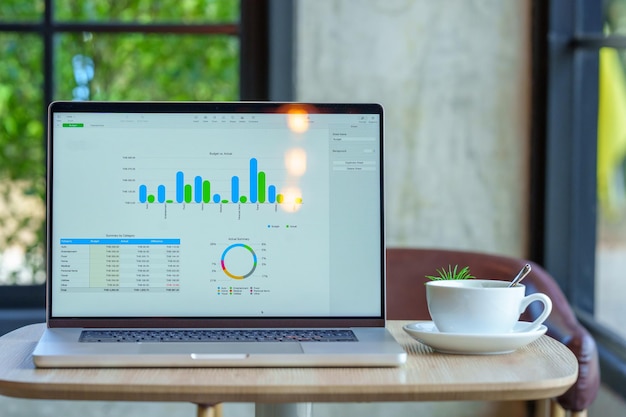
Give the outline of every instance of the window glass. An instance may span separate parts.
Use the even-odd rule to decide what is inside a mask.
[[[44,120],[41,113],[43,107],[42,90],[42,43],[39,36],[34,35],[0,32],[0,284],[22,284],[44,281],[43,268],[44,184],[45,167],[44,160]]]
[[[626,292],[626,77],[624,56],[621,51],[611,48],[601,48],[600,54],[598,126],[598,206],[595,291],[596,320],[626,338],[626,329],[623,324],[623,318],[626,314],[626,305],[623,301],[623,296]]]
[[[239,0],[65,0],[0,0],[0,284],[39,284],[45,281],[44,241],[45,201],[45,102],[51,98],[43,95],[52,88],[53,99],[76,100],[205,100],[226,101],[239,99],[239,39],[236,34],[239,17]],[[53,17],[64,22],[96,23],[98,28],[112,23],[115,33],[89,32],[72,33],[59,31],[53,33],[52,68],[44,68],[44,49],[43,34],[56,29],[43,19],[46,4],[53,5]],[[188,33],[184,33],[185,26],[175,34],[127,32],[118,23],[144,23],[148,32],[150,23],[195,24],[227,24],[232,35],[200,34],[192,27]],[[2,24],[25,23],[20,32],[2,31]]]
[[[605,33],[608,35],[626,35],[626,0],[604,0],[604,13],[606,25],[605,26]]]
[[[238,96],[239,43],[237,38],[227,36],[131,34],[102,34],[86,33],[57,35],[55,45],[55,98],[79,100],[208,100],[217,101],[236,100]]]
[[[62,21],[76,21],[93,22],[106,21],[151,23],[162,22],[191,23],[210,23],[233,22],[238,21],[239,5],[239,0],[114,0],[55,0],[54,5],[54,12],[55,20]]]
[[[2,0],[0,3],[0,22],[4,23],[7,22],[33,22],[42,20],[44,9],[44,0]]]

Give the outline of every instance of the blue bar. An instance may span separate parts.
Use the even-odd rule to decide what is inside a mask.
[[[60,244],[64,245],[75,244],[102,245],[180,245],[181,239],[139,239],[135,238],[131,239],[120,239],[106,238],[104,239],[97,238],[93,239],[60,239]]]
[[[164,203],[166,198],[165,196],[166,192],[166,189],[164,185],[159,185],[157,188],[157,201],[160,203]]]
[[[147,201],[147,186],[145,185],[140,185],[139,188],[139,202],[142,203],[146,203]]]
[[[202,183],[203,181],[201,176],[196,176],[194,180],[194,199],[196,203],[202,203]]]
[[[271,203],[275,203],[276,201],[276,188],[274,185],[270,185],[268,188],[268,202]]]
[[[231,180],[231,200],[234,204],[239,202],[239,179],[237,176],[233,176]]]
[[[184,175],[182,171],[178,171],[176,174],[176,200],[179,204],[184,202]]]
[[[220,203],[221,201],[221,196],[219,194],[215,194],[213,197],[213,202],[216,203]]]
[[[256,158],[251,158],[250,161],[250,203],[256,203],[258,198],[258,164]]]

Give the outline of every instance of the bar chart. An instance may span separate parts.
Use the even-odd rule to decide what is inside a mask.
[[[235,174],[229,178],[230,189],[216,190],[215,181],[200,175],[189,175],[180,169],[174,173],[173,190],[168,188],[165,184],[159,184],[151,189],[147,184],[139,184],[138,189],[138,201],[142,204],[262,204],[281,204],[286,202],[284,195],[279,192],[275,184],[269,183],[266,172],[259,169],[259,164],[256,158],[249,159],[248,173],[243,177]],[[289,203],[302,204],[302,198],[298,197]],[[244,181],[248,187],[243,185]]]

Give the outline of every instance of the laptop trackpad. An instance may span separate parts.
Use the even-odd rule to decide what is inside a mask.
[[[300,343],[294,342],[287,342],[283,343],[279,342],[265,342],[259,343],[239,342],[183,343],[170,342],[166,343],[144,343],[140,344],[140,353],[153,354],[182,354],[201,355],[208,354],[212,355],[253,354],[280,354],[303,353]]]

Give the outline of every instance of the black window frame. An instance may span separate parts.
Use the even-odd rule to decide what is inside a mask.
[[[256,101],[273,100],[291,101],[293,94],[292,44],[294,7],[291,1],[271,0],[240,0],[240,17],[238,22],[214,24],[127,23],[115,22],[108,23],[94,22],[55,22],[52,15],[53,0],[44,0],[45,9],[41,22],[0,22],[0,32],[32,33],[41,35],[43,42],[42,66],[44,79],[42,88],[43,92],[43,102],[42,115],[45,119],[47,107],[53,98],[53,36],[58,33],[71,32],[120,33],[141,32],[139,33],[224,35],[237,36],[240,40],[240,62],[239,66],[240,86],[240,100],[252,100]],[[0,335],[26,324],[45,320],[45,284],[20,286],[0,286]]]
[[[625,340],[595,320],[595,269],[597,206],[597,138],[599,51],[604,46],[626,49],[626,36],[603,35],[603,2],[595,0],[533,0],[533,113],[531,179],[531,235],[530,257],[546,267],[555,278],[575,310],[578,318],[596,339],[600,358],[602,382],[617,394],[626,399],[626,345]]]

